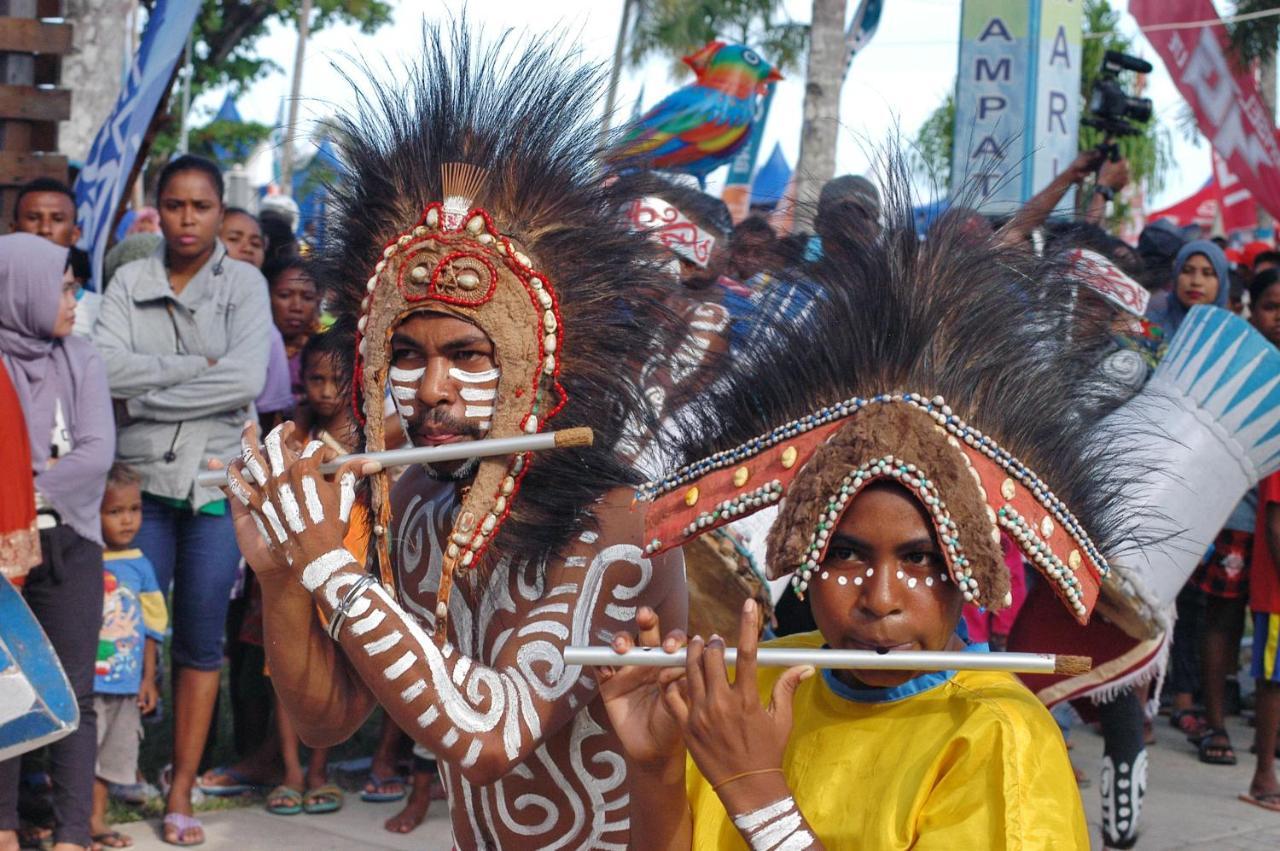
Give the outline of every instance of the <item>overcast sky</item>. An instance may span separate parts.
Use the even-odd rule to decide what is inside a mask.
[[[843,88],[840,114],[842,126],[837,154],[837,173],[867,171],[874,147],[897,130],[909,140],[953,86],[956,72],[960,0],[886,0],[880,27],[871,43],[857,56]],[[368,37],[352,27],[333,27],[314,34],[309,43],[302,91],[304,120],[333,112],[348,100],[348,86],[329,65],[343,56],[412,58],[423,18],[437,20],[462,7],[456,0],[406,0],[395,4],[395,23]],[[622,0],[488,0],[468,4],[468,18],[494,32],[506,27],[540,33],[559,28],[575,41],[588,61],[610,62],[621,13]],[[1147,209],[1156,209],[1190,194],[1209,178],[1211,157],[1206,143],[1192,144],[1174,126],[1182,101],[1154,50],[1139,36],[1139,51],[1156,65],[1146,94],[1154,99],[1157,117],[1169,127],[1175,146],[1174,167],[1167,176],[1165,188],[1152,198]],[[765,132],[762,159],[779,143],[792,166],[798,155],[803,93],[802,70],[780,83]],[[679,85],[669,77],[669,62],[655,59],[646,66],[623,74],[618,107],[627,115],[642,90],[646,109]],[[264,79],[237,102],[243,117],[273,125],[290,88],[287,72]],[[292,29],[277,27],[261,43],[261,51],[287,69],[291,68],[297,36]],[[787,0],[786,9],[794,20],[808,21],[810,5],[807,0]],[[196,105],[209,114],[219,106],[223,95],[214,93]],[[1135,21],[1124,13],[1120,28],[1136,34]],[[1223,0],[1215,0],[1221,12],[1227,9]]]

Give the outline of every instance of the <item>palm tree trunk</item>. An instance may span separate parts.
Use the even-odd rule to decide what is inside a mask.
[[[607,91],[601,134],[602,138],[607,139],[609,135],[611,123],[616,104],[617,89],[624,59],[624,51],[629,30],[631,11],[635,0],[624,0],[621,19],[618,32]]]
[[[800,153],[796,171],[796,212],[794,230],[800,232],[810,230],[814,211],[821,187],[834,176],[836,144],[839,125],[839,100],[846,56],[844,25],[845,21],[846,0],[813,0]]]

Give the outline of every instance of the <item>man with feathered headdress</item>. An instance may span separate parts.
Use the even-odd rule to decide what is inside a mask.
[[[346,738],[378,702],[404,730],[438,757],[448,787],[454,837],[459,847],[600,847],[627,842],[629,784],[592,678],[562,660],[561,648],[609,634],[633,620],[637,605],[655,606],[679,623],[686,612],[679,560],[651,559],[642,552],[642,513],[631,509],[633,474],[615,451],[624,427],[646,419],[634,376],[644,352],[663,345],[661,317],[645,294],[658,288],[660,261],[650,245],[627,227],[621,205],[600,179],[593,157],[596,74],[571,67],[545,42],[523,47],[506,38],[481,50],[459,26],[450,35],[426,28],[422,64],[391,87],[378,86],[341,128],[345,178],[335,193],[331,244],[319,258],[319,278],[336,291],[337,333],[352,334],[354,401],[368,452],[384,449],[383,402],[388,391],[414,444],[442,445],[577,426],[594,429],[594,446],[412,467],[391,490],[385,471],[351,464],[327,481],[316,471],[326,452],[312,445],[295,455],[288,444],[289,425],[268,435],[261,450],[252,427],[246,434],[244,459],[231,472],[241,544],[263,583],[268,656],[276,689],[305,739],[318,745]],[[343,546],[361,473],[370,474],[368,508],[378,580]]]

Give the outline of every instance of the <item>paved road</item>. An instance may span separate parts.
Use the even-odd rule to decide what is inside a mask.
[[[1241,759],[1236,767],[1204,766],[1197,761],[1189,744],[1161,718],[1157,727],[1158,744],[1150,751],[1149,790],[1144,811],[1141,849],[1202,849],[1208,851],[1276,851],[1280,848],[1280,813],[1271,813],[1237,801],[1236,795],[1247,788],[1252,762],[1248,749],[1253,731],[1235,718],[1229,725]],[[434,801],[426,823],[405,837],[390,834],[381,827],[384,820],[398,811],[399,804],[364,805],[353,794],[341,812],[327,815],[282,817],[269,815],[259,808],[219,811],[205,814],[208,851],[334,851],[398,849],[405,851],[447,851],[451,846],[444,802]],[[1102,751],[1102,739],[1086,728],[1075,729],[1073,759],[1093,778],[1093,785],[1082,792],[1097,848],[1100,848],[1098,777]],[[157,822],[122,826],[135,837],[137,851],[166,851],[171,848],[158,840]]]

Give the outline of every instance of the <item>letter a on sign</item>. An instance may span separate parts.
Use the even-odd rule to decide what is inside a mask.
[[[1061,60],[1064,68],[1071,68],[1068,47],[1068,42],[1065,27],[1059,26],[1054,41],[1053,49],[1048,65],[1053,66]]]
[[[1000,18],[992,18],[983,31],[978,40],[980,42],[984,41],[991,37],[998,35],[1002,37],[1007,41],[1013,42],[1013,40],[1005,25]]]

